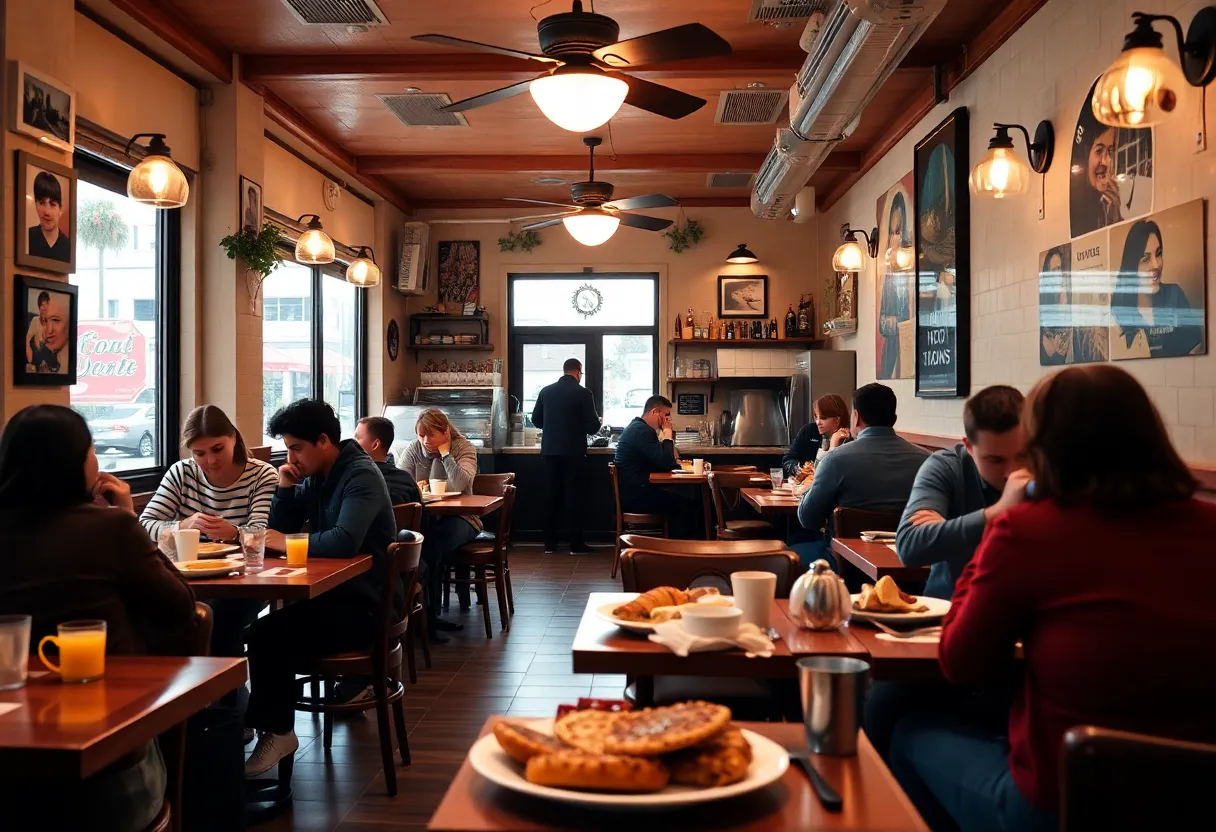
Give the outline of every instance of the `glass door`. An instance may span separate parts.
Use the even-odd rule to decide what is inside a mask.
[[[589,345],[584,341],[566,340],[538,337],[525,337],[515,346],[519,354],[510,366],[518,369],[520,384],[517,389],[523,394],[518,396],[522,403],[522,411],[529,420],[541,389],[557,381],[563,373],[563,365],[567,359],[576,358],[583,364],[584,371],[581,383],[586,388],[588,380],[587,373]]]

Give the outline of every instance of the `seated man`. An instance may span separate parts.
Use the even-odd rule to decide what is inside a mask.
[[[837,507],[893,512],[903,511],[918,470],[927,457],[927,452],[896,435],[893,426],[896,420],[896,396],[890,388],[876,382],[862,386],[854,393],[851,431],[856,440],[838,447],[819,461],[811,488],[802,496],[797,515],[801,525],[815,536],[814,540],[792,545],[805,565],[822,556],[834,561],[828,554],[830,531],[822,532]]]
[[[324,401],[304,399],[276,411],[266,427],[270,435],[283,438],[287,448],[287,463],[278,469],[278,484],[270,508],[266,548],[285,552],[285,533],[298,532],[307,521],[311,527],[308,543],[308,558],[350,558],[369,554],[374,560],[369,570],[310,601],[294,604],[257,620],[250,628],[248,655],[251,691],[246,718],[247,725],[263,733],[246,764],[246,777],[261,775],[300,747],[294,731],[295,670],[302,659],[365,647],[375,638],[382,591],[383,559],[397,532],[386,483],[370,457],[352,440],[340,441],[341,428],[334,410]]]
[[[371,458],[383,476],[393,505],[422,501],[418,484],[410,472],[397,467],[389,450],[395,439],[395,431],[392,421],[383,417],[366,417],[358,421],[354,434],[354,439]]]
[[[1002,385],[987,387],[966,402],[963,418],[965,438],[963,444],[934,452],[919,470],[897,531],[897,555],[906,566],[931,566],[930,576],[924,594],[945,599],[952,598],[954,583],[980,543],[986,525],[1010,507],[1022,501],[1031,475],[1024,468],[1027,460],[1020,421],[1023,397],[1017,389]]]
[[[691,496],[649,482],[650,473],[679,470],[678,453],[674,445],[671,418],[672,402],[661,395],[653,395],[645,402],[642,416],[633,419],[619,437],[614,457],[622,512],[630,513],[650,513],[667,515],[671,521],[671,534],[676,537],[689,536],[695,527],[696,500]]]

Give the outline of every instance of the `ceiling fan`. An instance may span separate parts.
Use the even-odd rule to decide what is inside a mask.
[[[573,0],[572,11],[544,17],[537,26],[541,55],[437,34],[419,34],[413,40],[525,59],[552,66],[548,74],[444,106],[445,111],[462,112],[491,104],[529,91],[546,118],[568,131],[583,132],[595,129],[609,120],[623,103],[675,120],[699,110],[707,101],[672,88],[624,74],[619,70],[658,63],[730,54],[730,44],[701,23],[687,24],[618,42],[619,24],[611,18],[594,12],[584,12],[581,0]]]
[[[522,198],[509,198],[510,201],[564,208],[567,212],[518,218],[543,220],[524,226],[524,230],[537,230],[561,223],[578,242],[588,246],[600,245],[613,236],[619,225],[651,231],[660,231],[672,225],[673,221],[639,214],[624,213],[632,210],[679,206],[679,201],[663,194],[650,194],[613,201],[614,186],[607,182],[595,180],[594,151],[603,141],[598,137],[584,137],[583,142],[590,150],[589,180],[575,183],[570,187],[573,205]]]

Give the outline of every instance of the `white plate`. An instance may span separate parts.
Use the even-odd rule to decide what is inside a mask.
[[[189,579],[225,577],[234,572],[238,572],[243,574],[245,566],[244,561],[239,559],[227,559],[219,561],[205,569],[186,569],[182,563],[175,561],[175,565],[181,573]]]
[[[869,541],[878,542],[896,541],[896,532],[888,531],[863,531],[861,533],[861,537]]]
[[[853,617],[863,620],[874,620],[887,624],[898,624],[908,622],[920,623],[939,620],[949,611],[951,604],[949,600],[923,596],[917,597],[917,603],[927,606],[929,610],[919,613],[881,613],[858,610],[854,608],[850,611]],[[851,601],[856,603],[860,594],[851,594]]]
[[[470,764],[478,774],[495,784],[509,790],[566,803],[610,806],[614,808],[648,808],[706,803],[764,788],[780,778],[790,765],[788,751],[773,741],[744,729],[743,734],[752,745],[753,757],[746,779],[730,785],[703,789],[687,786],[671,785],[659,792],[650,794],[626,794],[569,790],[532,784],[525,779],[522,766],[514,761],[502,750],[493,734],[482,737],[471,748],[468,757]],[[553,720],[546,719],[524,723],[535,730],[550,734]]]
[[[637,621],[621,619],[613,615],[614,610],[633,599],[608,603],[596,608],[595,613],[600,619],[616,625],[621,629],[638,634],[647,635],[654,632],[658,623],[647,621]],[[733,607],[733,596],[719,596],[719,598],[731,599],[731,604]]]
[[[422,495],[422,502],[426,504],[443,500],[458,495],[454,494],[434,494],[428,493]]]
[[[240,553],[241,549],[239,545],[232,544],[230,545],[224,545],[220,548],[206,553],[200,551],[198,555],[199,560],[225,557],[227,555]],[[199,546],[211,545],[203,543]]]

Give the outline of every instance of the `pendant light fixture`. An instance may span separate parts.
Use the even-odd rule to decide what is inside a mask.
[[[295,259],[302,264],[313,264],[322,265],[332,263],[336,258],[335,246],[331,238],[324,231],[318,215],[314,214],[305,214],[297,219],[297,223],[303,222],[305,218],[311,217],[306,230],[300,237],[295,248]]]
[[[847,223],[841,227],[842,245],[835,251],[832,262],[833,268],[836,272],[858,273],[866,269],[870,259],[877,256],[878,240],[878,230],[876,226],[869,235],[862,229],[852,229]],[[859,234],[865,241],[864,248],[857,240]]]
[[[528,89],[537,106],[548,119],[565,130],[581,133],[596,129],[606,123],[617,113],[629,91],[628,83],[618,77],[614,77],[590,65],[567,64],[555,70],[551,74],[532,81]]]
[[[345,275],[347,282],[360,287],[372,287],[378,285],[381,277],[381,271],[374,261],[374,253],[370,247],[360,247],[357,257],[348,265]]]
[[[758,262],[758,257],[746,247],[746,243],[740,243],[736,249],[729,254],[726,262],[733,264],[753,264]]]
[[[1184,39],[1181,24],[1176,17],[1135,12],[1132,16],[1134,29],[1125,36],[1122,52],[1112,65],[1102,74],[1095,85],[1091,105],[1097,121],[1109,126],[1131,128],[1144,128],[1162,123],[1175,113],[1186,83],[1198,87],[1207,86],[1216,76],[1216,7],[1208,6],[1201,9],[1192,20]],[[1174,30],[1182,63],[1181,69],[1163,50],[1163,36],[1152,28],[1157,21],[1170,23]]]
[[[986,156],[972,171],[968,181],[972,194],[998,199],[1024,194],[1028,190],[1031,170],[1042,175],[1047,171],[1051,163],[1054,149],[1054,131],[1050,121],[1044,120],[1037,125],[1034,141],[1031,141],[1028,130],[1021,124],[994,123],[995,135],[990,141]],[[1028,150],[1029,164],[1014,150],[1014,143],[1009,134],[1009,130],[1018,130],[1024,135]]]
[[[189,195],[189,186],[184,174],[170,157],[170,148],[164,143],[165,133],[141,133],[132,137],[126,148],[127,154],[138,138],[150,138],[145,156],[130,172],[127,182],[127,196],[138,203],[154,206],[159,209],[173,209],[185,206]]]
[[[620,223],[620,219],[601,208],[587,208],[579,213],[564,217],[562,221],[567,230],[575,240],[586,246],[598,246],[610,239],[615,233]]]

